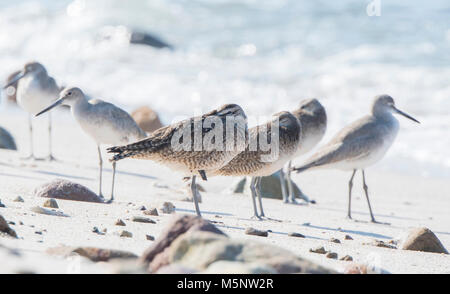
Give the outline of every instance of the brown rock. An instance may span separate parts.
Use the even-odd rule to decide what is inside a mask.
[[[427,228],[423,227],[424,228],[417,228],[411,229],[406,238],[402,243],[400,248],[406,250],[422,251],[436,253],[441,253],[448,254],[448,251],[444,247],[440,241],[432,231]]]
[[[345,257],[340,258],[340,260],[345,261],[353,261],[353,258],[351,256],[347,255],[343,256]]]
[[[155,224],[157,223],[153,220],[149,218],[140,216],[133,216],[132,219],[133,222],[148,223]]]
[[[327,252],[324,248],[325,247],[318,247],[314,249],[311,248],[309,251],[313,253],[324,254],[328,253]]]
[[[59,207],[55,199],[51,198],[47,200],[46,200],[43,205],[44,207],[53,208],[59,208]]]
[[[344,239],[347,240],[353,240],[353,238],[349,235],[345,235]]]
[[[340,244],[341,243],[339,239],[335,238],[331,238],[330,237],[329,242]]]
[[[119,237],[125,237],[132,238],[132,236],[133,236],[131,232],[124,230],[122,231],[121,231],[119,235],[121,236]]]
[[[115,225],[118,226],[126,226],[125,222],[123,220],[119,219],[117,221],[116,219]]]
[[[12,237],[17,238],[17,235],[15,231],[9,227],[9,226],[5,219],[0,214],[0,234],[3,233],[4,233]]]
[[[299,233],[295,232],[290,232],[289,231],[288,236],[292,237],[305,238],[305,236]]]
[[[60,255],[66,257],[71,255],[75,253],[87,258],[94,262],[104,261],[108,261],[112,259],[130,259],[137,258],[138,256],[130,252],[112,249],[105,249],[93,247],[78,247],[58,246],[60,247],[49,248],[46,252],[52,255]]]
[[[157,113],[150,108],[146,106],[143,106],[133,111],[131,115],[141,129],[148,133],[150,133],[164,126],[162,124],[157,114]]]
[[[245,234],[249,235],[253,235],[257,236],[266,237],[268,236],[268,231],[263,230],[259,230],[251,227],[249,227],[245,230]]]
[[[338,256],[337,253],[333,252],[329,252],[324,255],[328,258],[333,259],[337,259]]]
[[[169,263],[167,253],[165,251],[172,243],[176,239],[181,235],[189,231],[206,231],[221,235],[225,235],[222,231],[206,220],[202,218],[190,215],[180,215],[178,216],[174,216],[171,222],[168,226],[165,231],[161,233],[158,239],[154,242],[150,248],[148,248],[140,258],[142,262],[149,264],[150,271],[154,272],[159,268],[168,264]]]
[[[84,186],[67,180],[61,179],[55,179],[55,180],[37,187],[34,192],[34,195],[38,197],[54,198],[59,199],[79,201],[94,202],[100,203],[103,202],[103,199],[90,190]]]
[[[155,208],[151,208],[147,210],[145,210],[142,212],[146,215],[157,216],[159,215],[157,209]]]
[[[392,245],[390,245],[384,242],[385,241],[377,240],[372,241],[374,242],[368,243],[363,243],[363,245],[369,245],[379,247],[392,249],[396,249],[396,247]]]

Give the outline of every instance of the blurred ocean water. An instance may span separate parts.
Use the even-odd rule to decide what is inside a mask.
[[[450,4],[449,0],[421,1],[379,0],[380,16],[370,16],[365,12],[370,1],[356,0],[326,1],[268,0],[174,0],[122,1],[118,0],[32,1],[0,1],[0,78],[4,79],[26,61],[37,60],[43,63],[60,84],[79,86],[92,96],[111,101],[129,110],[143,104],[148,104],[161,114],[165,122],[215,108],[221,104],[235,102],[243,106],[249,116],[266,116],[278,111],[293,109],[301,99],[314,96],[320,99],[328,110],[330,124],[326,141],[341,127],[368,112],[373,95],[387,93],[394,97],[399,108],[418,118],[423,124],[417,125],[400,117],[401,129],[398,139],[378,168],[429,176],[450,177]],[[175,50],[158,50],[145,46],[128,44],[126,36],[129,29],[153,33],[174,46]]]

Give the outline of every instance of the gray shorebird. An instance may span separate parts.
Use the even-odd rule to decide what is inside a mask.
[[[62,91],[58,100],[43,110],[39,112],[36,116],[40,115],[59,105],[65,105],[70,106],[71,110],[73,116],[84,132],[90,136],[95,141],[97,145],[99,160],[99,196],[103,197],[102,192],[102,169],[103,163],[100,145],[105,144],[109,145],[124,144],[147,137],[146,133],[140,129],[134,120],[127,112],[112,104],[98,99],[92,99],[88,101],[82,90],[78,88],[74,87],[68,88]],[[114,183],[115,179],[116,163],[112,162],[113,174],[111,190],[111,196],[110,201],[114,200]]]
[[[265,216],[260,191],[260,185],[261,177],[270,175],[279,170],[297,153],[301,139],[301,126],[297,118],[289,112],[284,111],[274,115],[272,120],[264,124],[249,129],[249,143],[245,150],[230,161],[227,165],[212,173],[213,175],[230,176],[252,176],[250,187],[252,195],[254,213],[254,217],[260,219]],[[274,130],[278,130],[278,138],[274,140],[272,137]],[[262,145],[266,140],[270,143],[270,150]],[[260,214],[258,214],[256,203],[256,197],[258,197]],[[274,150],[278,150],[278,152],[272,153]],[[276,125],[277,121],[279,125]]]
[[[419,121],[396,108],[393,98],[387,95],[380,95],[375,98],[372,105],[371,114],[363,117],[341,130],[331,141],[321,148],[308,160],[302,166],[294,168],[298,173],[309,169],[328,168],[333,168],[353,172],[349,182],[349,191],[348,212],[347,216],[351,219],[351,195],[353,184],[353,179],[358,168],[362,171],[363,185],[371,217],[371,222],[376,222],[372,212],[368,192],[368,188],[365,178],[365,168],[372,165],[381,160],[394,141],[398,132],[399,126],[399,122],[392,114],[394,113],[399,114],[415,122],[419,123]]]
[[[179,171],[187,177],[191,177],[191,191],[197,215],[201,217],[197,196],[196,176],[200,175],[203,180],[207,179],[206,175],[212,171],[220,168],[226,164],[244,149],[247,143],[248,130],[246,114],[241,107],[235,104],[227,104],[217,109],[198,117],[194,117],[156,130],[147,138],[138,142],[127,145],[108,148],[108,152],[116,153],[111,160],[114,162],[126,158],[148,159],[163,164],[174,170]]]
[[[326,132],[327,124],[327,117],[325,109],[317,99],[313,98],[311,99],[307,99],[300,102],[299,108],[292,112],[293,115],[297,117],[301,125],[301,134],[302,132],[301,143],[297,151],[293,158],[301,156],[312,150],[321,140]],[[282,168],[280,171],[280,179],[284,202],[289,204],[289,197],[292,203],[296,203],[295,196],[293,189],[291,177],[291,161],[289,161],[286,174]],[[300,189],[300,197],[309,202],[308,198]],[[288,190],[286,188],[286,181],[287,183]]]
[[[4,89],[17,83],[17,90],[16,95],[18,105],[27,112],[29,113],[30,150],[30,154],[28,158],[35,159],[33,145],[33,132],[31,115],[35,114],[54,101],[59,98],[60,89],[53,78],[48,75],[47,71],[43,65],[37,62],[28,62],[20,72],[16,73],[14,77],[10,78],[8,83],[4,87]],[[52,154],[52,141],[51,130],[52,126],[51,119],[51,113],[48,116],[49,152],[48,159],[53,160],[54,158]]]

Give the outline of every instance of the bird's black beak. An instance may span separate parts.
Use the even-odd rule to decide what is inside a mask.
[[[20,72],[16,75],[13,77],[13,79],[8,82],[3,88],[4,89],[5,89],[12,85],[18,81],[25,76],[26,73],[23,71]]]
[[[64,100],[64,98],[60,98],[48,107],[41,111],[35,115],[36,117],[44,113],[61,104]]]
[[[415,122],[420,124],[420,122],[411,116],[402,111],[398,109],[394,106],[392,106],[393,110],[397,113]]]

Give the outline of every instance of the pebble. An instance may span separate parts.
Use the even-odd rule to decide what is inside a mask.
[[[92,230],[92,232],[100,235],[104,235],[104,233],[100,232],[98,228],[97,227],[93,227]]]
[[[139,207],[139,210],[144,211],[146,210],[146,207],[142,205],[142,206]]]
[[[289,231],[288,236],[293,237],[305,238],[305,236],[299,233],[295,232],[290,232]]]
[[[146,215],[158,216],[159,215],[157,209],[155,208],[151,208],[147,210],[145,210],[142,212]]]
[[[55,199],[53,198],[49,198],[51,199],[47,199],[44,203],[43,205],[44,207],[53,208],[59,208],[59,207]]]
[[[160,210],[164,213],[169,214],[173,213],[174,211],[175,213],[175,205],[174,207],[173,203],[169,202],[164,202],[161,206]]]
[[[35,231],[35,235],[36,234],[42,235],[42,231]]]
[[[153,220],[152,219],[140,216],[133,216],[132,219],[133,222],[148,223],[156,224],[154,223],[157,223]]]
[[[339,244],[341,243],[339,239],[335,238],[331,238],[330,237],[329,242],[331,242]]]
[[[18,196],[12,201],[17,202],[24,202],[24,199],[20,196]]]
[[[328,253],[327,252],[324,248],[325,247],[318,247],[314,249],[311,248],[309,251],[313,253],[324,254]]]
[[[349,235],[345,235],[344,239],[347,240],[353,240],[353,238]]]
[[[253,235],[257,236],[266,237],[268,236],[268,231],[260,230],[250,227],[249,227],[245,230],[245,234],[249,235]]]
[[[132,236],[133,236],[131,232],[124,230],[120,232],[120,237],[125,237],[132,238]]]
[[[395,246],[391,245],[388,244],[383,241],[379,240],[374,240],[373,242],[369,243],[363,243],[363,245],[370,245],[378,247],[393,249],[398,249]]]
[[[0,201],[0,206],[1,208],[5,208],[5,205],[1,202],[1,198]]]
[[[329,252],[324,255],[328,258],[333,259],[337,259],[338,255],[337,253],[333,252]]]
[[[116,226],[126,226],[125,222],[123,220],[119,219],[117,219],[115,223]]]
[[[150,235],[146,235],[146,239],[152,241],[156,240],[155,239],[154,237]]]
[[[347,255],[343,256],[345,257],[340,258],[340,260],[345,261],[353,261],[353,258],[351,256]]]

